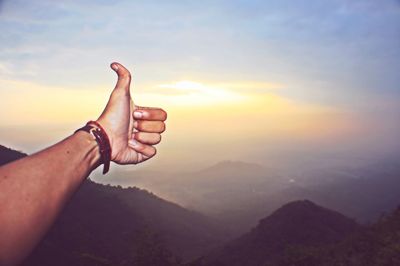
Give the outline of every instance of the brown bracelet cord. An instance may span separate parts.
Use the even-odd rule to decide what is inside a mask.
[[[105,130],[104,129],[98,122],[94,121],[89,121],[85,126],[75,131],[76,134],[76,132],[81,130],[90,133],[94,138],[98,144],[99,145],[100,157],[100,164],[104,164],[103,173],[104,174],[106,174],[109,170],[111,158],[111,147],[110,142]]]

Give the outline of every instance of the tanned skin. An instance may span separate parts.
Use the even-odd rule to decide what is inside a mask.
[[[88,132],[79,131],[60,142],[40,152],[0,167],[0,265],[18,265],[28,255],[44,236],[62,210],[64,206],[92,171],[99,166],[100,155],[98,144]],[[133,104],[130,92],[131,73],[119,63],[112,63],[111,68],[118,74],[118,81],[103,112],[97,120],[104,129],[109,137],[112,150],[111,161],[120,164],[137,164],[149,159],[157,153],[154,146],[160,142],[162,133],[165,129],[166,112],[159,108],[138,107]]]

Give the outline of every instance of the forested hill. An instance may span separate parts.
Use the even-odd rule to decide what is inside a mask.
[[[277,210],[269,216],[261,220],[257,226],[249,232],[236,240],[229,243],[207,256],[204,265],[210,265],[239,266],[276,265],[285,255],[286,250],[292,246],[300,245],[305,246],[316,246],[333,244],[338,242],[361,227],[355,222],[339,213],[321,207],[307,200],[291,202],[285,205]]]
[[[339,213],[320,206],[308,200],[299,200],[288,203],[260,221],[251,231],[232,241],[226,241],[230,235],[225,229],[229,225],[223,221],[219,226],[201,214],[190,211],[138,188],[125,188],[101,185],[87,180],[71,200],[54,226],[33,253],[24,263],[25,266],[70,265],[86,266],[97,265],[174,266],[291,266],[394,266],[400,265],[400,208],[382,218],[374,224],[367,226],[361,225]],[[24,156],[24,154],[0,146],[0,162],[7,162]]]
[[[198,213],[187,210],[175,204],[164,200],[144,190],[136,188],[124,188],[101,185],[87,180],[73,197],[54,226],[30,257],[25,261],[24,265],[124,265],[178,265],[180,261],[192,259],[209,250],[226,237],[218,226],[206,217]],[[24,156],[24,154],[0,146],[1,162],[7,162]]]
[[[400,265],[400,207],[392,213],[383,217],[373,225],[367,226],[358,225],[352,220],[336,212],[320,207],[308,200],[292,202],[285,205],[266,218],[262,219],[258,225],[248,233],[237,239],[226,244],[193,263],[193,265],[212,266],[306,266],[395,266]]]

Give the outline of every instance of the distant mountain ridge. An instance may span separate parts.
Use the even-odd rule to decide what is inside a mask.
[[[257,164],[240,161],[222,161],[204,169],[191,172],[183,172],[174,174],[166,173],[162,173],[154,175],[154,172],[142,170],[143,171],[119,172],[113,174],[116,178],[112,179],[111,175],[102,181],[107,182],[116,182],[125,186],[130,185],[126,180],[130,180],[130,184],[138,187],[144,188],[174,202],[177,202],[186,208],[199,211],[221,221],[238,234],[245,232],[251,226],[256,222],[258,218],[265,214],[264,208],[260,208],[258,215],[247,215],[247,207],[249,202],[252,203],[283,189],[288,182],[285,178],[281,177],[275,170]],[[234,219],[235,223],[229,222]]]
[[[179,265],[179,261],[192,259],[202,254],[225,239],[230,234],[225,234],[226,231],[210,219],[197,212],[187,210],[176,204],[164,200],[144,190],[136,188],[126,188],[106,186],[87,180],[70,201],[53,227],[41,243],[22,265],[37,266],[56,265],[62,266],[72,265]],[[25,154],[0,146],[0,161],[4,163],[26,156]]]
[[[246,232],[257,223],[259,218],[271,213],[281,206],[289,202],[303,199],[307,199],[337,211],[362,223],[374,222],[382,213],[391,212],[400,201],[400,194],[397,189],[400,185],[400,164],[393,159],[385,163],[378,163],[369,165],[364,168],[334,169],[317,168],[313,170],[305,171],[299,170],[294,176],[284,175],[277,170],[255,164],[238,161],[224,161],[198,171],[171,174],[148,172],[146,170],[131,172],[116,173],[116,180],[124,185],[130,183],[153,192],[165,198],[178,203],[186,208],[196,210],[221,221],[233,230],[237,236]],[[110,174],[108,182],[113,182]]]
[[[361,227],[354,221],[337,212],[319,206],[307,200],[302,200],[289,203],[283,206],[274,212],[269,216],[261,220],[257,226],[248,233],[237,239],[225,245],[220,249],[205,257],[205,261],[204,265],[238,266],[275,265],[281,258],[288,247],[297,245],[314,246],[327,245],[336,243],[343,239]]]

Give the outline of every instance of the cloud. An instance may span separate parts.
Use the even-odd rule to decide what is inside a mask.
[[[198,3],[191,1],[147,1],[143,2],[119,1],[111,5],[104,1],[33,1],[6,1],[0,21],[0,47],[3,52],[0,56],[0,62],[27,74],[25,79],[51,85],[72,85],[78,82],[89,84],[106,82],[97,73],[101,73],[103,67],[113,60],[120,60],[137,68],[144,83],[189,79],[200,80],[272,80],[285,84],[292,90],[299,86],[309,89],[301,91],[302,97],[311,100],[331,99],[345,102],[349,89],[354,93],[381,93],[381,83],[387,92],[395,95],[400,81],[396,71],[400,66],[398,2],[388,1],[377,4],[372,1],[333,1],[328,3],[317,1],[298,1],[294,3],[285,1],[209,1]],[[316,91],[324,90],[324,95],[316,97]],[[39,73],[39,69],[45,69],[46,73]],[[321,87],[321,83],[334,85]]]
[[[5,64],[0,63],[0,74],[1,76],[10,75],[13,73]]]
[[[110,4],[106,1],[40,1],[5,1],[0,15],[0,79],[1,124],[12,123],[12,119],[32,123],[36,121],[56,121],[59,115],[65,121],[74,121],[97,115],[115,81],[115,75],[107,66],[116,59],[133,71],[135,100],[138,104],[159,105],[172,110],[183,122],[181,129],[195,116],[206,124],[210,120],[218,131],[225,127],[252,135],[254,131],[261,136],[282,130],[288,134],[302,131],[306,136],[308,126],[326,133],[332,128],[328,121],[345,129],[342,118],[351,113],[357,113],[366,118],[379,107],[380,111],[376,119],[387,117],[394,122],[400,96],[399,87],[400,51],[399,38],[400,22],[398,1],[350,1],[346,0],[328,1],[230,1],[226,0],[218,1],[120,1]],[[186,80],[198,85],[180,88],[179,82]],[[229,123],[224,123],[224,119],[209,119],[205,115],[218,118],[222,113]],[[70,102],[76,103],[76,109],[67,112]],[[77,104],[77,100],[87,103],[86,109]],[[345,116],[337,115],[337,110],[344,110]],[[19,82],[18,86],[9,82]]]
[[[197,93],[207,93],[211,95],[215,92],[220,92],[242,94],[250,94],[267,93],[271,91],[275,91],[280,89],[284,87],[284,85],[277,83],[254,81],[242,81],[210,82],[201,82],[195,81],[183,80],[179,81],[170,83],[164,83],[156,85],[147,85],[145,92],[166,95],[181,95]]]

